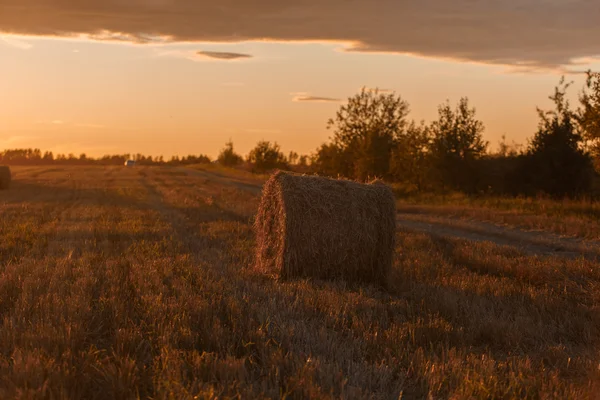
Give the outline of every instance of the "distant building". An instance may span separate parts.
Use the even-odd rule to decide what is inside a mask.
[[[129,167],[130,166],[134,166],[135,164],[135,160],[129,160],[125,161],[124,165]]]

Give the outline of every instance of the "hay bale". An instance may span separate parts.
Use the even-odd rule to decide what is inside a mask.
[[[0,190],[5,190],[9,189],[11,181],[11,172],[9,167],[7,166],[0,166]]]
[[[393,192],[388,186],[380,182],[366,184],[345,180],[337,180],[315,176],[303,176],[279,171],[265,183],[255,225],[257,242],[256,265],[261,271],[278,275],[284,279],[299,277],[311,277],[323,279],[343,279],[350,282],[374,283],[385,285],[393,259],[396,225],[396,210]]]

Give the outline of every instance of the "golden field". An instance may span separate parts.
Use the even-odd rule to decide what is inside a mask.
[[[283,282],[253,270],[255,240],[252,225],[260,197],[261,178],[222,170],[157,167],[39,167],[14,167],[12,189],[0,192],[0,398],[89,399],[343,398],[347,399],[598,398],[600,391],[600,266],[594,234],[600,231],[597,207],[565,203],[488,200],[470,203],[463,200],[416,202],[400,201],[394,266],[387,291],[373,286],[309,280]]]

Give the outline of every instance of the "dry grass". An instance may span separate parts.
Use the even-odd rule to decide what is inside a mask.
[[[452,195],[443,196],[439,195],[420,195],[401,198],[398,202],[398,208],[403,211],[410,211],[452,216],[469,219],[492,222],[498,224],[534,230],[545,230],[562,235],[590,239],[600,239],[600,203],[588,200],[564,200],[560,201],[544,198],[515,198],[491,197],[471,197],[456,193]]]
[[[600,331],[600,266],[592,261],[528,257],[508,249],[399,231],[389,290],[335,282],[307,281],[277,282],[251,269],[255,244],[251,223],[258,204],[258,196],[203,177],[165,173],[168,169],[67,168],[62,171],[17,168],[13,189],[0,195],[0,398],[289,398],[448,398],[596,398],[599,391]]]
[[[260,271],[273,273],[285,279],[303,277],[309,277],[327,279],[340,278],[350,282],[360,282],[386,285],[393,260],[396,221],[395,198],[390,188],[383,183],[364,184],[347,180],[337,180],[314,176],[305,176],[278,171],[264,185],[262,196],[255,222],[257,247],[256,264]]]

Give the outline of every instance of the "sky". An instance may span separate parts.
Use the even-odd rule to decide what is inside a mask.
[[[167,156],[203,153],[215,157],[226,141],[233,140],[236,150],[244,155],[260,140],[278,141],[283,150],[309,154],[332,135],[325,125],[347,98],[365,87],[394,91],[410,104],[410,119],[430,121],[436,118],[438,105],[448,100],[453,104],[466,95],[486,127],[484,135],[493,149],[502,136],[522,144],[536,132],[537,120],[536,106],[551,108],[548,98],[562,75],[575,82],[568,96],[575,103],[587,69],[600,70],[600,4],[595,0],[455,0],[426,0],[408,2],[404,0],[298,0],[291,3],[273,0],[240,1],[228,0],[0,0],[0,148],[34,147],[57,152],[99,156],[110,153],[138,153]]]

